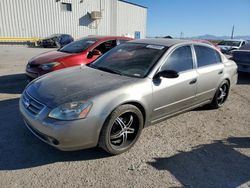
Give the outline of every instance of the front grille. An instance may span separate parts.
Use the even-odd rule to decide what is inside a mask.
[[[38,64],[35,64],[34,60],[31,64],[31,62],[28,63],[26,67],[28,69],[33,68],[37,68],[41,65]]]
[[[25,91],[23,94],[22,98],[22,102],[24,106],[28,111],[34,115],[38,115],[45,107],[45,105],[44,105],[32,97]]]
[[[37,64],[29,64],[29,68],[38,68],[40,66]]]

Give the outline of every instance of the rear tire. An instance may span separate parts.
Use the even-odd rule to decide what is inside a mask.
[[[143,128],[143,122],[144,122],[142,113],[141,112],[138,108],[132,105],[128,104],[120,106],[114,110],[106,120],[101,131],[99,141],[99,146],[109,153],[115,155],[120,154],[127,151],[128,150],[135,144],[139,137]]]
[[[213,100],[210,105],[211,108],[216,109],[217,109],[223,106],[227,99],[229,94],[230,86],[228,81],[226,80],[224,80],[220,85],[217,90],[214,96]]]

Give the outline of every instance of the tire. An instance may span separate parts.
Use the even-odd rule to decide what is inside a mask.
[[[216,109],[217,109],[223,106],[227,99],[229,94],[230,88],[229,82],[226,80],[224,80],[220,85],[217,90],[212,101],[210,105],[211,108]]]
[[[128,104],[120,106],[114,110],[106,120],[101,131],[99,141],[99,146],[109,153],[113,155],[121,154],[122,153],[127,151],[128,150],[135,144],[139,137],[143,128],[143,125],[144,121],[143,116],[140,110],[136,107],[132,105]]]

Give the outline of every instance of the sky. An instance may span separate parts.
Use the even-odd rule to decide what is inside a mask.
[[[232,27],[235,26],[235,36],[250,35],[250,0],[127,0],[130,2],[139,4],[148,7],[147,30],[147,36],[149,37],[170,35],[176,37],[180,37],[182,31],[184,37],[190,37],[203,35],[208,34],[219,36],[231,36]]]

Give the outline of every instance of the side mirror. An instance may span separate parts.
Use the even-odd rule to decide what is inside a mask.
[[[162,77],[165,78],[175,78],[179,77],[179,76],[178,72],[177,72],[173,70],[163,70],[165,71],[161,71],[157,73],[154,77],[154,78],[158,79]]]
[[[101,51],[100,51],[96,49],[93,50],[89,52],[88,53],[87,58],[90,59],[94,56],[98,56],[102,55]]]

